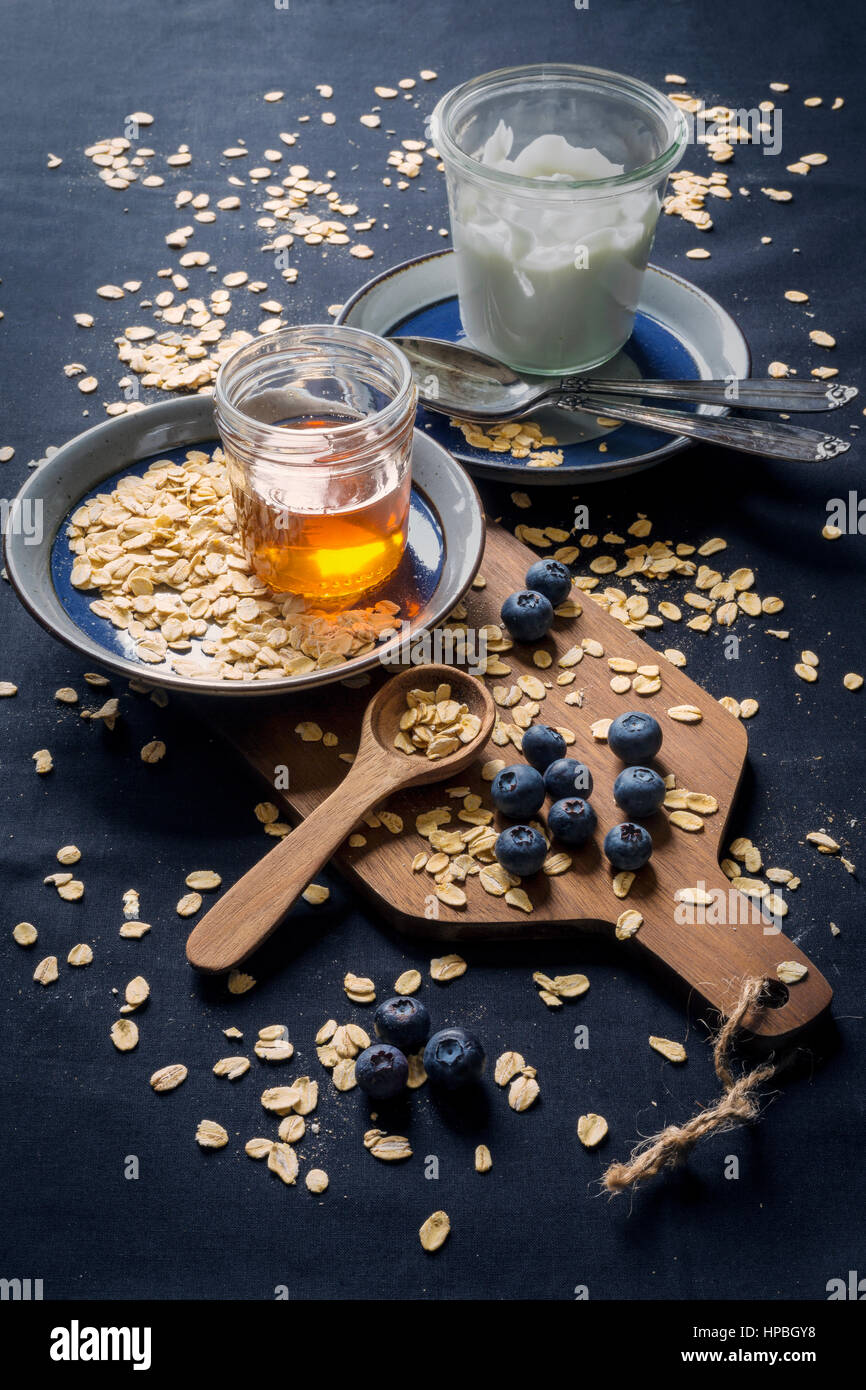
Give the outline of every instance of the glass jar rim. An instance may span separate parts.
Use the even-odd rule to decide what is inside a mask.
[[[321,433],[335,443],[348,440],[361,427],[369,428],[371,423],[386,430],[406,412],[415,387],[411,366],[402,350],[385,338],[365,330],[336,324],[302,324],[280,329],[241,345],[220,366],[214,384],[214,408],[232,429],[244,431],[255,430],[278,431],[281,442],[289,449],[294,445],[308,452],[312,441],[312,431],[264,422],[245,411],[231,400],[229,382],[232,371],[242,370],[248,358],[251,367],[263,345],[278,353],[282,347],[326,346],[332,342],[351,349],[377,353],[396,369],[397,384],[393,397],[381,409],[342,424],[329,425]]]
[[[542,193],[556,201],[576,192],[600,197],[659,180],[673,168],[681,156],[687,141],[688,127],[683,112],[663,93],[645,82],[609,70],[568,63],[538,63],[497,69],[458,85],[441,98],[430,117],[430,132],[436,148],[443,160],[450,161],[466,173],[508,189],[530,193],[537,197]],[[669,144],[656,158],[632,171],[597,179],[547,179],[527,177],[492,168],[462,150],[451,133],[450,126],[460,103],[489,87],[505,86],[517,79],[549,80],[557,76],[572,80],[588,89],[617,91],[645,109],[649,108],[665,122],[669,136]]]

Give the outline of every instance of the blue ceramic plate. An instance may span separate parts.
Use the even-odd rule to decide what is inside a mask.
[[[237,682],[184,678],[165,665],[149,665],[136,658],[131,639],[89,609],[98,592],[78,590],[71,586],[72,555],[66,537],[67,518],[86,498],[113,488],[121,474],[143,473],[155,458],[183,458],[189,447],[216,447],[217,441],[210,396],[193,396],[169,401],[94,427],[59,449],[45,465],[29,477],[17,498],[17,506],[42,508],[42,540],[32,546],[23,530],[10,525],[6,538],[6,563],[10,580],[27,609],[50,632],[100,666],[157,685],[208,695],[268,695],[328,684],[377,666],[394,643],[336,667],[291,678]],[[383,584],[362,598],[365,606],[386,598],[400,604],[399,618],[409,625],[395,641],[435,627],[465,594],[480,564],[484,541],[484,516],[473,484],[442,447],[426,435],[416,432],[413,454],[413,485],[407,548],[399,567]]]
[[[679,276],[651,265],[647,271],[632,337],[619,356],[587,375],[623,378],[707,379],[749,376],[750,360],[747,343],[733,319],[709,296]],[[634,425],[600,426],[594,415],[547,408],[532,416],[547,434],[555,436],[563,450],[563,464],[554,468],[529,467],[526,461],[468,446],[463,434],[443,416],[420,408],[417,425],[461,460],[472,474],[525,485],[585,483],[643,470],[695,442],[684,437],[674,437]],[[337,321],[386,336],[404,334],[458,341],[465,339],[457,302],[454,252],[445,251],[406,262],[369,281],[343,307]],[[701,406],[698,413],[716,415],[728,413],[721,407]]]

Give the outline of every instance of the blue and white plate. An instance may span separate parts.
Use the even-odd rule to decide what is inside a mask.
[[[733,319],[706,293],[673,273],[650,264],[646,274],[632,337],[617,357],[587,375],[623,378],[705,379],[749,376],[750,358],[747,342]],[[525,460],[485,451],[467,444],[462,432],[441,415],[420,408],[417,425],[446,448],[478,476],[527,485],[585,483],[640,471],[695,443],[682,436],[674,437],[631,424],[608,427],[599,425],[594,415],[547,408],[532,416],[546,433],[555,436],[563,452],[563,464],[552,468],[529,467]],[[385,336],[403,334],[461,342],[465,337],[458,309],[454,252],[445,251],[410,260],[378,275],[355,293],[344,305],[337,321]],[[728,412],[723,407],[699,406],[700,414],[722,415]]]
[[[283,694],[331,683],[380,665],[391,649],[422,631],[430,631],[447,616],[470,586],[481,561],[485,535],[484,515],[476,490],[463,469],[430,437],[416,430],[413,452],[413,477],[407,547],[399,566],[382,584],[362,597],[365,606],[387,598],[400,605],[397,621],[406,623],[397,636],[368,654],[334,667],[276,680],[229,681],[185,678],[164,664],[147,664],[137,657],[130,637],[90,611],[98,591],[80,591],[71,585],[72,556],[66,534],[68,518],[84,500],[97,493],[111,491],[124,473],[141,474],[157,458],[182,459],[189,448],[211,449],[218,444],[211,397],[198,395],[167,401],[94,427],[59,448],[49,461],[30,476],[17,497],[4,542],[8,576],[25,607],[43,627],[98,666],[157,685],[198,694],[235,696]],[[41,524],[36,544],[32,543],[34,528],[14,525],[15,507],[21,516],[39,516]]]

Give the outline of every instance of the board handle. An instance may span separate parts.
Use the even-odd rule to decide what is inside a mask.
[[[747,1016],[743,1028],[754,1036],[781,1043],[807,1027],[826,1010],[832,999],[832,987],[807,956],[781,930],[781,919],[761,910],[761,900],[738,891],[717,868],[693,887],[676,889],[670,895],[671,911],[665,920],[654,902],[634,940],[666,964],[725,1017],[737,1004],[745,978],[761,977],[767,982],[760,1007]],[[786,983],[783,977],[789,974],[783,962],[806,968],[802,978]]]

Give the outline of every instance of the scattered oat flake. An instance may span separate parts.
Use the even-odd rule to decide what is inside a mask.
[[[685,704],[673,707],[668,709],[667,713],[669,717],[678,722],[689,723],[696,723],[701,721],[703,716],[700,710],[697,706]]]
[[[165,756],[166,750],[166,746],[164,742],[160,740],[152,740],[142,747],[140,754],[141,760],[146,763],[153,764],[159,762]]]
[[[218,888],[222,881],[221,876],[213,871],[202,870],[191,872],[185,879],[186,886],[191,889],[208,891]]]
[[[255,986],[256,982],[255,978],[248,974],[233,968],[229,973],[227,981],[227,988],[232,995],[240,995],[250,991]]]
[[[356,1086],[355,1069],[355,1058],[340,1058],[332,1070],[332,1080],[336,1090],[344,1092],[349,1090]]]
[[[857,673],[849,672],[844,675],[843,680],[843,684],[845,688],[851,691],[855,691],[862,688],[864,681],[863,676]]]
[[[66,901],[79,901],[83,898],[85,890],[83,882],[70,878],[68,882],[57,884],[57,891],[59,896]]]
[[[412,1150],[408,1140],[404,1136],[396,1135],[390,1135],[379,1129],[371,1129],[365,1133],[363,1142],[365,1147],[374,1157],[384,1162],[394,1162],[404,1160],[412,1156]]]
[[[208,1149],[215,1149],[225,1147],[230,1140],[227,1131],[216,1122],[209,1120],[201,1120],[197,1128],[195,1138],[200,1147]]]
[[[327,1174],[323,1169],[315,1168],[308,1171],[305,1177],[305,1185],[310,1192],[317,1195],[324,1193],[328,1187],[329,1183],[329,1179]]]
[[[668,818],[670,823],[687,832],[694,833],[701,833],[705,827],[700,816],[685,810],[672,810]]]
[[[468,967],[466,961],[456,953],[439,958],[431,959],[430,968],[431,977],[438,982],[447,982],[465,974]]]
[[[303,891],[301,895],[308,904],[313,905],[320,905],[327,901],[330,895],[330,891],[326,886],[314,883],[310,883]]]
[[[675,1063],[680,1063],[687,1060],[687,1052],[681,1043],[660,1037],[649,1036],[649,1046],[662,1055],[668,1060]]]
[[[188,917],[194,915],[202,906],[202,898],[199,892],[191,892],[184,895],[177,904],[176,911],[181,917]]]
[[[249,1070],[251,1064],[248,1058],[239,1055],[219,1059],[213,1067],[213,1073],[219,1077],[225,1077],[231,1081],[237,1080]]]
[[[121,926],[119,930],[119,936],[130,939],[139,939],[149,932],[151,928],[150,924],[137,921],[126,921]]]
[[[319,725],[314,722],[308,721],[304,721],[295,726],[295,733],[298,734],[303,742],[313,742],[320,741],[323,737],[323,732]]]
[[[497,1085],[505,1086],[517,1075],[523,1071],[526,1065],[523,1056],[518,1052],[508,1051],[500,1055],[495,1064],[494,1073],[494,1079]]]
[[[394,987],[395,993],[403,995],[407,995],[415,993],[422,983],[422,977],[419,971],[415,969],[409,969],[401,974],[395,982]]]
[[[38,933],[35,927],[31,923],[25,922],[20,922],[13,928],[12,935],[17,944],[23,947],[28,947],[34,944],[38,937]]]
[[[34,971],[33,979],[44,986],[55,982],[58,978],[58,962],[56,956],[50,955],[39,962]]]
[[[278,1135],[283,1142],[292,1144],[297,1143],[306,1135],[306,1123],[302,1115],[296,1114],[289,1114],[282,1119],[278,1128]]]
[[[534,1075],[529,1075],[522,1073],[512,1080],[509,1087],[508,1098],[509,1107],[516,1112],[522,1112],[530,1108],[540,1094],[540,1088]]]
[[[114,1023],[110,1031],[111,1039],[118,1051],[127,1051],[132,1050],[137,1046],[139,1039],[139,1031],[135,1022],[127,1018],[119,1018]]]
[[[343,987],[349,999],[356,1003],[365,1004],[375,1002],[376,994],[374,982],[366,977],[359,977],[348,971],[343,980]]]
[[[151,1075],[149,1084],[155,1092],[161,1093],[175,1089],[185,1080],[188,1074],[188,1068],[182,1064],[171,1064],[157,1070]]]
[[[93,959],[93,952],[90,946],[84,942],[71,947],[67,957],[67,962],[70,966],[77,967],[82,967],[91,964]]]
[[[492,1158],[490,1150],[485,1144],[479,1144],[476,1148],[475,1152],[474,1163],[475,1171],[482,1174],[490,1171],[492,1167]]]
[[[823,831],[813,831],[806,834],[806,840],[815,845],[821,853],[830,854],[839,853],[840,847],[837,841]]]
[[[776,968],[776,974],[779,980],[786,984],[793,984],[802,980],[808,974],[808,966],[797,961],[781,961]]]
[[[612,881],[613,892],[617,898],[623,899],[627,896],[634,881],[635,875],[633,871],[620,871],[614,877]]]
[[[640,929],[643,924],[642,914],[633,909],[623,911],[618,917],[615,928],[615,935],[618,940],[626,940],[634,936]]]
[[[37,774],[41,775],[45,775],[49,773],[53,770],[53,759],[49,750],[45,749],[40,749],[31,755],[36,767]]]
[[[439,1210],[433,1213],[421,1226],[419,1232],[420,1241],[424,1250],[433,1253],[441,1247],[450,1234],[451,1226],[449,1216],[443,1211]]]
[[[125,989],[125,1001],[134,1008],[139,1007],[149,997],[150,989],[148,982],[141,976],[135,976],[127,985]]]
[[[608,1132],[608,1125],[606,1120],[600,1115],[590,1112],[579,1117],[577,1124],[577,1132],[580,1142],[587,1148],[593,1148],[602,1142]]]

